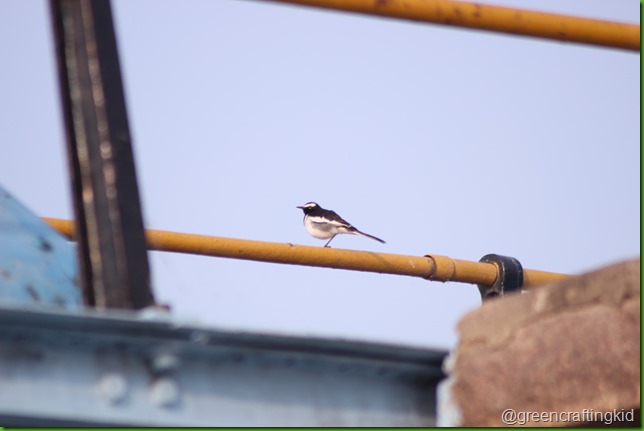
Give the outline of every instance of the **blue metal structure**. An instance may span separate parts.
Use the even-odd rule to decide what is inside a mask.
[[[74,282],[77,272],[74,256],[74,247],[12,197],[0,187],[0,393],[0,426],[92,425],[99,426],[429,426],[435,425],[435,387],[442,378],[441,364],[446,352],[341,340],[290,337],[268,334],[222,331],[183,322],[156,308],[140,310],[99,310],[82,306],[80,291]]]
[[[167,316],[143,312],[83,310],[71,313],[16,310],[0,307],[0,409],[0,426],[62,425],[119,426],[433,426],[435,422],[435,389],[442,375],[440,366],[445,352],[345,341],[217,331],[203,327],[186,325]]]
[[[23,307],[45,306],[69,309],[78,309],[82,303],[80,292],[76,284],[77,267],[76,262],[75,247],[33,214],[0,185],[0,303]]]

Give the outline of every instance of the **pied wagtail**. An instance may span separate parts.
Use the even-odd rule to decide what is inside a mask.
[[[308,233],[314,237],[320,239],[330,239],[323,247],[328,247],[330,243],[337,234],[350,234],[361,235],[376,240],[383,244],[386,242],[374,236],[362,232],[343,219],[333,211],[324,209],[314,202],[310,202],[296,208],[302,209],[304,213],[304,225]]]

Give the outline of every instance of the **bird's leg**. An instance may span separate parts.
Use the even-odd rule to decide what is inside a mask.
[[[329,243],[335,238],[335,234],[334,236],[332,236],[329,240],[324,246],[325,247],[329,247]]]

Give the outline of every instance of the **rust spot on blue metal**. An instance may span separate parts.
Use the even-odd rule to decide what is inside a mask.
[[[52,245],[46,240],[44,238],[40,237],[38,238],[39,242],[39,249],[44,252],[51,252],[53,249]]]
[[[41,300],[39,295],[35,288],[30,284],[25,285],[25,289],[29,296],[36,302],[40,302],[40,300]]]
[[[4,278],[4,279],[8,280],[12,278],[12,274],[11,273],[8,269],[0,267],[0,277]]]

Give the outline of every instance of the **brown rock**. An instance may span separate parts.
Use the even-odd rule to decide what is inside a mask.
[[[487,301],[482,307],[466,315],[458,325],[461,338],[455,354],[453,375],[452,398],[460,411],[463,426],[504,426],[502,414],[507,408],[517,412],[516,423],[531,426],[572,426],[592,423],[597,425],[622,420],[621,425],[635,425],[639,420],[640,392],[640,261],[635,259],[553,284],[535,288],[526,294],[513,294]]]

